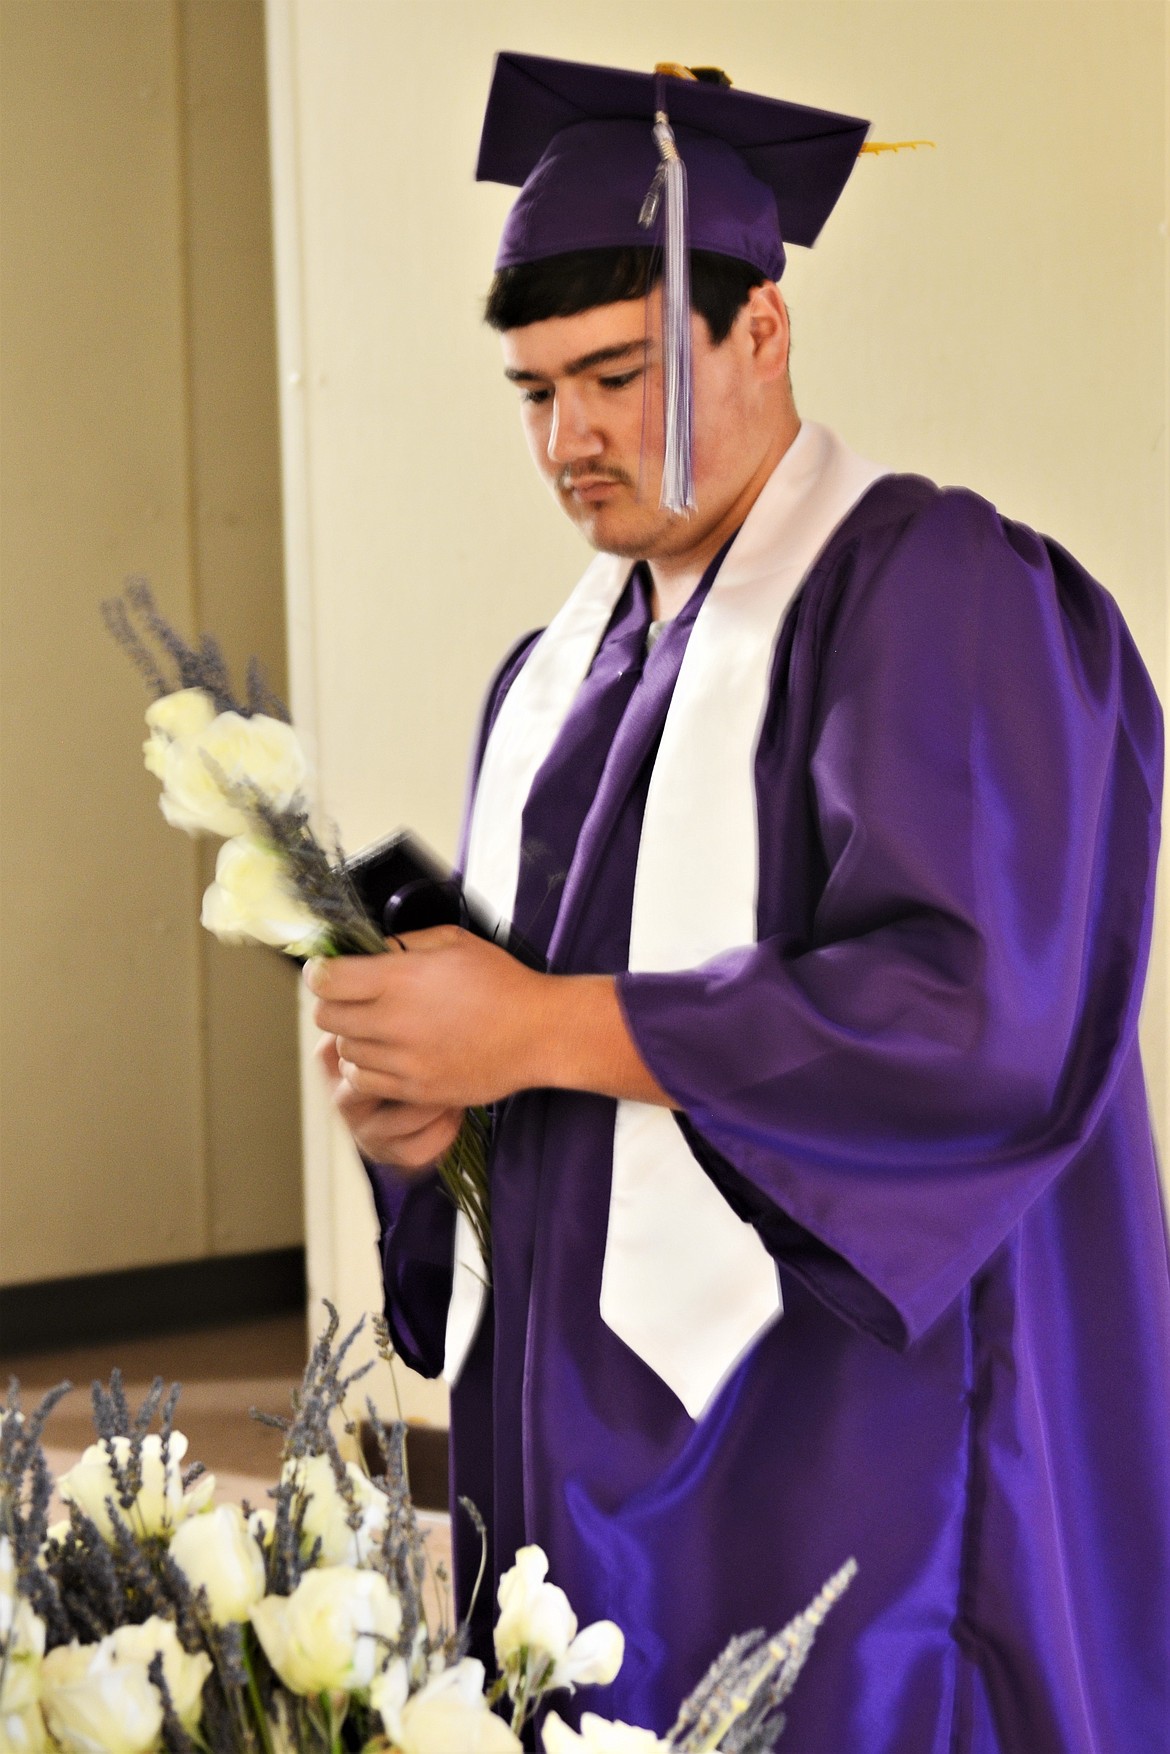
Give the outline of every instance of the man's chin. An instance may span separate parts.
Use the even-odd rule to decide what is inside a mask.
[[[663,537],[674,521],[669,514],[661,514],[655,518],[633,518],[615,513],[606,507],[591,508],[583,507],[570,509],[569,516],[593,549],[633,561],[652,557]]]

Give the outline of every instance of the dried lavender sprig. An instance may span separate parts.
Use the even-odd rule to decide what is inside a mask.
[[[400,1420],[386,1426],[371,1401],[367,1399],[367,1415],[384,1465],[378,1479],[388,1501],[386,1521],[376,1559],[376,1568],[383,1572],[399,1600],[403,1617],[393,1653],[410,1658],[418,1628],[425,1625],[423,1589],[427,1566],[425,1545],[409,1490],[405,1453],[406,1425]]]
[[[136,666],[155,699],[181,688],[201,688],[211,696],[218,712],[233,711],[245,717],[260,713],[289,722],[288,708],[267,683],[256,659],[249,659],[244,698],[237,697],[232,688],[229,671],[219,644],[210,634],[202,635],[197,646],[190,644],[160,612],[147,579],[139,577],[126,580],[122,596],[106,600],[101,607],[107,629]]]
[[[330,1424],[332,1414],[343,1405],[348,1390],[372,1368],[372,1360],[347,1373],[343,1369],[346,1356],[364,1326],[364,1318],[335,1345],[340,1323],[336,1308],[326,1300],[327,1326],[311,1350],[300,1389],[292,1395],[293,1418],[286,1423],[282,1458],[285,1465],[311,1455],[327,1454],[339,1491],[347,1505],[347,1521],[355,1528],[361,1524],[354,1490]],[[307,1555],[302,1552],[303,1525],[308,1496],[291,1476],[283,1478],[269,1493],[275,1504],[274,1530],[268,1553],[268,1588],[273,1594],[291,1594],[305,1569],[314,1565],[321,1542]],[[269,1415],[264,1423],[276,1423]]]
[[[195,1754],[196,1744],[184,1728],[178,1716],[172,1695],[166,1680],[161,1652],[155,1652],[147,1667],[147,1676],[159,1695],[162,1706],[163,1718],[162,1733],[163,1745],[169,1754]]]
[[[253,819],[260,834],[281,855],[285,876],[294,893],[328,929],[327,955],[385,954],[386,942],[364,910],[339,851],[333,860],[314,834],[302,799],[289,808],[280,810],[254,788],[233,786],[222,776],[217,776],[227,795]]]
[[[698,1754],[718,1748],[722,1754],[769,1754],[783,1729],[782,1703],[791,1691],[811,1649],[820,1625],[856,1575],[857,1563],[851,1558],[832,1576],[810,1604],[772,1638],[761,1644],[759,1634],[751,1634],[746,1649],[739,1639],[742,1654],[733,1657],[731,1646],[721,1655],[683,1706],[667,1740],[682,1754]]]
[[[706,1723],[706,1713],[710,1699],[728,1688],[731,1677],[738,1673],[749,1654],[757,1650],[766,1636],[761,1628],[733,1637],[680,1706],[678,1715],[670,1733],[671,1745],[683,1749],[688,1748],[688,1739],[697,1731],[700,1735]]]
[[[146,1436],[161,1407],[160,1430],[160,1459],[165,1478],[169,1468],[174,1415],[180,1392],[180,1384],[172,1384],[164,1402],[164,1380],[160,1375],[154,1378],[137,1413],[132,1414],[125,1393],[122,1372],[115,1367],[111,1372],[109,1389],[96,1380],[91,1386],[95,1429],[104,1448],[112,1477],[117,1488],[117,1504],[124,1511],[130,1510],[143,1487],[143,1453]],[[125,1462],[118,1457],[117,1444],[119,1437],[129,1441]],[[188,1471],[201,1471],[203,1465],[196,1463]]]
[[[132,624],[125,602],[120,598],[106,599],[101,605],[101,611],[107,630],[126,653],[143,678],[153,697],[158,699],[173,691],[155,658]]]
[[[153,1380],[140,1408],[131,1421],[131,1431],[145,1435],[157,1413],[162,1402],[164,1390],[164,1379],[157,1375]],[[125,1401],[124,1390],[120,1371],[115,1371],[112,1375],[117,1377],[120,1391]],[[177,1399],[176,1390],[178,1385],[172,1385],[171,1396]]]
[[[47,1568],[57,1584],[69,1629],[62,1638],[49,1634],[46,1644],[66,1643],[76,1636],[85,1642],[99,1639],[123,1622],[125,1615],[121,1579],[114,1555],[92,1520],[74,1504],[70,1506],[70,1529],[59,1551],[51,1556]]]
[[[152,1615],[174,1620],[173,1604],[154,1566],[145,1544],[140,1542],[130,1524],[113,1507],[111,1517],[113,1541],[112,1549],[122,1588],[123,1598],[132,1613],[142,1618]],[[147,1605],[147,1616],[140,1615],[142,1605]]]
[[[43,1429],[52,1411],[72,1386],[66,1381],[51,1389],[27,1417],[20,1407],[19,1382],[14,1377],[10,1380],[3,1420],[0,1424],[0,1532],[9,1536],[18,1573],[24,1575],[32,1565],[46,1536],[52,1481],[42,1450]]]
[[[46,1419],[70,1386],[67,1382],[50,1391],[27,1418],[20,1408],[19,1384],[13,1377],[10,1381],[0,1432],[0,1533],[8,1539],[16,1572],[18,1592],[28,1599],[33,1609],[45,1623],[49,1639],[68,1637],[69,1623],[57,1587],[37,1562],[46,1537],[52,1481],[41,1443]],[[0,1689],[7,1668],[11,1639],[5,1641],[0,1659]]]
[[[246,668],[246,703],[250,714],[261,714],[290,723],[288,708],[280,697],[270,687],[259,660],[254,655],[249,658]]]

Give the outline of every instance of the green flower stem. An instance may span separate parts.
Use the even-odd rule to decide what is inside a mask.
[[[487,1110],[480,1108],[469,1111],[453,1144],[437,1165],[440,1180],[458,1210],[464,1213],[471,1225],[490,1279],[491,1240],[490,1235],[490,1202],[487,1166],[487,1136],[489,1124]]]
[[[326,1733],[331,1754],[342,1754],[341,1731],[347,1713],[348,1699],[346,1699],[340,1711],[335,1711],[332,1694],[325,1690],[320,1696],[320,1702],[324,1713]]]
[[[522,1681],[515,1699],[511,1727],[513,1735],[520,1736],[527,1713],[527,1688],[526,1681]]]
[[[274,1754],[267,1716],[260,1693],[251,1652],[251,1632],[246,1630],[241,1642],[244,1665],[247,1677],[248,1693],[264,1754]]]

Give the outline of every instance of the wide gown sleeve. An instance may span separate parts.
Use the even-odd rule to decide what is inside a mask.
[[[683,973],[629,973],[618,980],[623,1009],[642,1058],[675,1101],[695,1154],[776,1255],[845,1315],[898,1346],[915,1339],[936,1319],[1093,1132],[1134,1034],[1148,944],[1160,784],[1160,721],[1155,698],[1113,601],[1065,554],[967,493],[938,494],[873,561],[862,542],[842,565],[807,645],[812,682],[802,720],[793,670],[781,662],[757,766],[764,883],[768,836],[783,835],[817,874],[807,919],[767,936],[772,898],[760,892],[761,941]],[[805,763],[803,819],[773,822],[768,776],[796,758]]]

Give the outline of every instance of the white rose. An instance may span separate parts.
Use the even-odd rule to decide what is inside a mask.
[[[173,738],[160,749],[156,770],[164,786],[159,805],[168,822],[193,834],[209,833],[227,837],[247,832],[249,816],[231,798],[234,787],[258,792],[277,809],[287,809],[304,788],[308,764],[292,726],[261,713],[248,717],[224,711],[198,734]]]
[[[500,1666],[509,1676],[509,1691],[525,1659],[528,1682],[540,1686],[543,1674],[565,1659],[577,1628],[577,1620],[563,1591],[545,1581],[549,1563],[541,1547],[532,1544],[517,1550],[513,1567],[502,1575],[498,1588],[499,1615],[494,1634],[495,1653]]]
[[[381,1717],[396,1754],[521,1754],[521,1743],[506,1723],[490,1709],[484,1696],[484,1667],[476,1659],[465,1659],[434,1676],[418,1692],[408,1697],[405,1665],[399,1659],[373,1681],[370,1691],[370,1703]]]
[[[236,1504],[224,1504],[203,1514],[188,1518],[176,1531],[170,1543],[170,1555],[195,1589],[206,1589],[211,1618],[218,1626],[247,1620],[251,1609],[265,1593],[265,1565],[262,1551],[246,1525],[241,1509]]]
[[[255,941],[279,948],[311,952],[322,939],[326,928],[295,894],[289,882],[282,856],[271,846],[246,834],[224,842],[217,857],[215,880],[204,894],[201,918],[203,926],[227,942]]]
[[[171,1435],[165,1468],[160,1434],[149,1433],[142,1442],[142,1485],[132,1505],[124,1511],[118,1504],[118,1492],[104,1442],[89,1446],[75,1466],[58,1479],[61,1498],[75,1505],[94,1522],[106,1541],[113,1541],[113,1526],[106,1501],[112,1500],[118,1515],[127,1522],[134,1533],[141,1537],[167,1534],[187,1517],[205,1508],[215,1489],[215,1476],[203,1475],[188,1494],[183,1492],[181,1463],[187,1448],[187,1437],[177,1432]],[[129,1459],[131,1439],[121,1436],[112,1439],[118,1465],[124,1468]]]
[[[500,1609],[494,1636],[497,1659],[506,1676],[510,1694],[515,1698],[520,1692],[591,1684],[604,1685],[614,1680],[624,1656],[624,1637],[612,1621],[598,1621],[577,1634],[577,1620],[563,1591],[546,1582],[548,1560],[540,1546],[532,1545],[518,1550],[513,1568],[502,1575],[497,1593]]]
[[[282,1480],[291,1481],[307,1499],[302,1526],[302,1549],[306,1558],[318,1538],[321,1544],[318,1562],[323,1565],[363,1565],[379,1546],[389,1514],[389,1500],[352,1461],[345,1468],[361,1518],[359,1528],[351,1529],[346,1521],[350,1510],[340,1492],[329,1457],[323,1454],[291,1459],[282,1470]]]
[[[674,1754],[673,1745],[647,1729],[618,1722],[611,1722],[588,1712],[582,1716],[580,1733],[570,1728],[555,1712],[550,1712],[542,1727],[543,1754]]]
[[[385,1663],[388,1643],[397,1637],[401,1623],[401,1606],[381,1573],[340,1566],[308,1571],[290,1597],[269,1596],[252,1608],[250,1619],[269,1661],[287,1687],[301,1695],[366,1689]]]
[[[140,1665],[145,1673],[156,1653],[162,1656],[164,1678],[178,1719],[188,1731],[194,1730],[200,1719],[202,1689],[212,1669],[211,1659],[205,1652],[189,1653],[182,1647],[174,1624],[155,1615],[141,1625],[119,1627],[102,1642],[110,1647],[115,1665]]]
[[[40,1706],[34,1705],[21,1712],[0,1712],[0,1754],[53,1754],[53,1748],[48,1736]]]
[[[145,715],[150,735],[143,747],[145,765],[152,774],[162,780],[166,753],[172,742],[193,740],[209,728],[217,714],[211,695],[197,687],[175,691],[152,702]]]
[[[47,1725],[57,1745],[68,1754],[145,1754],[158,1746],[163,1720],[161,1698],[140,1662],[116,1662],[109,1638],[99,1644],[62,1646],[50,1652],[44,1662],[43,1710]]]

